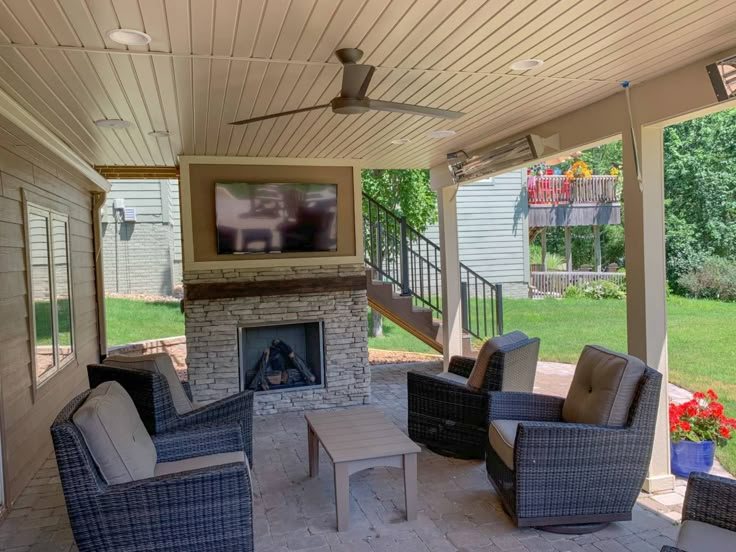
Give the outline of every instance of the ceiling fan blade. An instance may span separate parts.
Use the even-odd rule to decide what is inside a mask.
[[[343,76],[341,92],[341,97],[360,99],[364,98],[373,75],[375,71],[375,66],[349,63],[344,65],[343,70]]]
[[[439,118],[454,119],[462,117],[465,113],[441,109],[394,102],[377,100],[369,100],[369,105],[371,110],[394,112],[415,115],[419,115]]]
[[[330,106],[330,103],[321,105],[293,110],[283,112],[279,113],[266,115],[243,120],[232,122],[228,124],[235,125],[242,125],[289,115],[321,109],[323,109]]]

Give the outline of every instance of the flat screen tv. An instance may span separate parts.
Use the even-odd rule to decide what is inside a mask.
[[[218,254],[280,253],[302,252],[337,251],[337,184],[289,183],[215,183],[217,241]]]

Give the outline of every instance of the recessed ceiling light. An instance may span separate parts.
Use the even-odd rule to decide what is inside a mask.
[[[158,138],[164,138],[169,136],[170,132],[166,130],[156,130],[149,132],[149,135]]]
[[[525,71],[533,69],[540,67],[544,64],[544,61],[540,59],[523,59],[515,62],[510,65],[510,69],[516,71]]]
[[[116,43],[128,46],[142,46],[150,43],[152,39],[151,36],[141,31],[130,29],[115,29],[108,31],[107,35],[109,39]]]
[[[103,119],[99,120],[96,120],[95,123],[98,127],[106,128],[121,129],[129,127],[131,124],[131,122],[120,119]]]
[[[455,135],[457,131],[451,130],[436,130],[428,133],[429,138],[447,138]]]
[[[401,145],[410,143],[412,139],[406,138],[399,138],[391,141],[391,144],[397,145]]]

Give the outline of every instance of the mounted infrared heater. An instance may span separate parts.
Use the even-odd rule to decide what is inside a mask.
[[[736,97],[736,55],[709,65],[706,68],[719,103],[730,99]]]
[[[496,144],[468,153],[462,150],[447,154],[448,166],[455,184],[459,184],[473,181],[527,165],[541,157],[547,149],[559,150],[559,136],[555,134],[547,139],[536,135],[528,134],[513,140]]]

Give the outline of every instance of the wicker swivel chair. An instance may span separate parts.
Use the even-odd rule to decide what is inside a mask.
[[[122,460],[128,465],[134,455],[130,449],[136,446],[136,433],[126,435],[133,447],[122,448],[114,461],[97,439],[95,448],[87,442],[88,434],[81,431],[74,416],[93,392],[86,391],[71,401],[54,420],[51,431],[60,476],[73,535],[80,552],[114,552],[143,550],[167,552],[229,552],[233,551],[254,552],[251,476],[243,450],[242,431],[238,424],[206,426],[155,435],[149,439],[155,447],[153,475],[110,481],[111,465]],[[131,402],[132,416],[117,416],[119,409],[107,414],[107,427],[121,435],[137,424],[146,433]],[[113,441],[119,445],[125,438]]]
[[[689,477],[683,509],[682,522],[676,547],[663,547],[661,552],[698,552],[702,550],[725,552],[732,552],[736,550],[736,480],[700,473],[693,473]]]
[[[415,441],[426,445],[432,450],[442,455],[473,459],[484,459],[489,413],[489,392],[507,390],[532,392],[534,382],[540,342],[539,338],[530,338],[521,332],[512,332],[487,341],[476,359],[458,356],[452,357],[447,374],[430,375],[413,372],[408,372],[408,424],[410,437]]]
[[[252,420],[253,416],[253,391],[244,391],[208,404],[195,403],[192,399],[192,394],[188,384],[179,381],[169,356],[163,353],[136,356],[110,356],[101,364],[93,364],[88,366],[89,387],[94,388],[106,381],[117,381],[130,395],[148,432],[153,435],[163,432],[193,427],[202,424],[236,422],[242,426],[245,451],[251,466],[253,466],[252,444],[253,440]]]
[[[651,456],[662,376],[638,359],[594,346],[586,346],[579,360],[567,399],[537,394],[500,392],[491,393],[490,421],[486,459],[488,477],[500,496],[504,508],[519,527],[538,527],[548,531],[579,534],[599,530],[609,522],[630,520],[632,510],[644,481]]]

